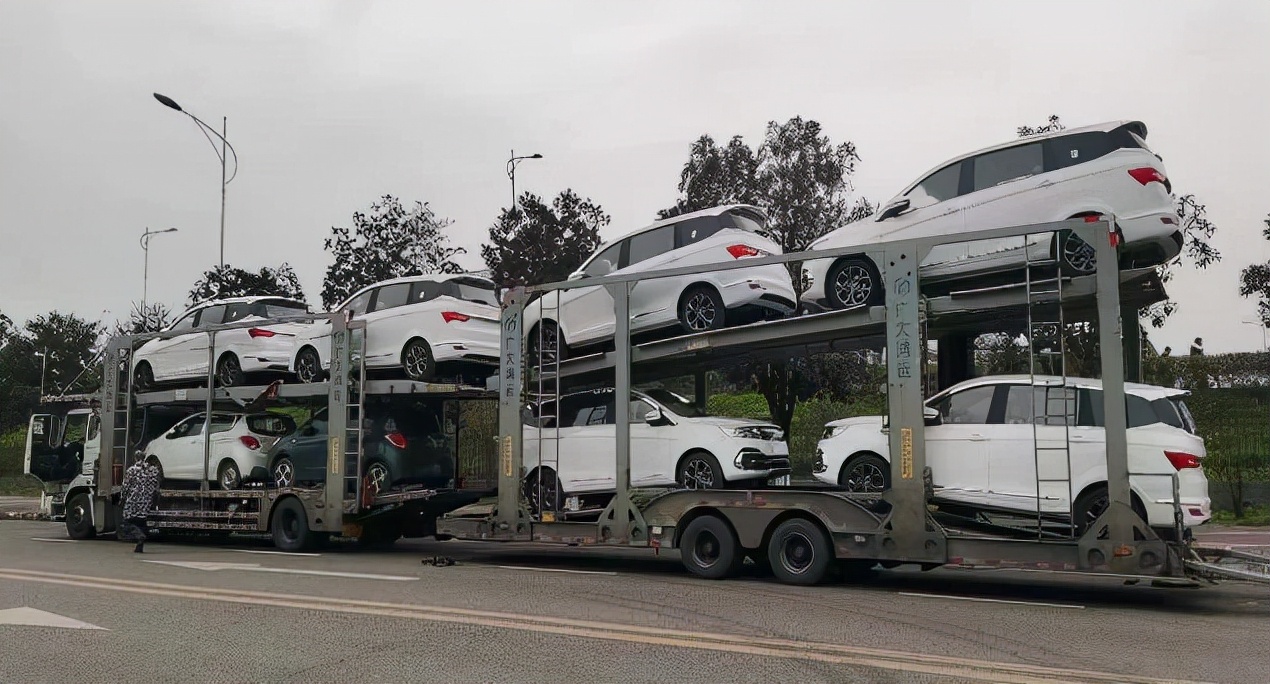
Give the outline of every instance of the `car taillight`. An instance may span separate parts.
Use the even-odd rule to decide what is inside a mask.
[[[276,335],[275,332],[267,329],[259,328],[250,328],[248,331],[249,336],[253,338],[260,338],[258,337],[270,338]]]
[[[402,450],[406,449],[407,443],[406,438],[400,432],[391,432],[386,435],[386,440],[394,447]]]
[[[1164,185],[1168,183],[1166,176],[1158,170],[1152,167],[1141,167],[1127,171],[1132,177],[1144,186],[1152,182],[1158,182]]]
[[[239,440],[246,448],[253,450],[257,450],[262,446],[259,440],[252,436],[240,436]]]
[[[441,315],[446,323],[457,321],[460,322],[465,322],[469,320],[469,316],[459,312],[449,311],[443,311]]]
[[[762,251],[749,245],[741,244],[734,244],[726,248],[730,255],[736,259],[760,256]]]
[[[1190,468],[1197,468],[1201,467],[1201,458],[1195,455],[1186,452],[1164,451],[1165,455],[1175,469],[1180,470]]]

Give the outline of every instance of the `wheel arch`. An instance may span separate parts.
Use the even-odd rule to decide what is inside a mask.
[[[693,454],[702,454],[712,457],[719,465],[722,471],[722,461],[719,460],[718,456],[709,450],[703,447],[697,447],[695,446],[688,449],[676,459],[674,476],[677,478],[680,470],[686,460]]]
[[[741,548],[746,548],[742,539],[738,532],[736,524],[724,509],[713,506],[705,505],[690,509],[680,518],[675,527],[673,542],[674,548],[680,548],[684,532],[692,522],[702,517],[711,516],[721,519]]]
[[[719,288],[716,284],[703,280],[696,280],[683,287],[676,299],[676,308],[675,312],[677,317],[681,308],[688,293],[697,288],[706,288],[714,292],[726,309],[726,303]]]
[[[888,458],[870,448],[864,448],[851,453],[843,462],[839,469],[837,480],[841,483],[842,477],[847,467],[867,456],[872,456],[882,459],[889,467],[890,463]],[[888,472],[888,480],[890,474]]]
[[[1088,494],[1101,487],[1109,490],[1109,483],[1105,480],[1099,480],[1086,485],[1071,501],[1070,507],[1074,515],[1076,502]],[[1147,512],[1143,498],[1131,481],[1130,485],[1131,505],[1137,512],[1141,514],[1145,522],[1150,523],[1146,518]]]

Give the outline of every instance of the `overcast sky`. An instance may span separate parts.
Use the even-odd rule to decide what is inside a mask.
[[[220,166],[191,120],[156,103],[151,92],[165,93],[210,124],[228,116],[228,137],[240,154],[241,172],[229,187],[226,259],[238,267],[293,264],[310,300],[317,303],[328,258],[321,245],[329,230],[384,193],[426,202],[453,221],[452,240],[469,250],[463,265],[482,269],[478,247],[511,191],[503,168],[510,149],[546,157],[520,166],[517,188],[551,196],[568,186],[600,203],[613,217],[605,238],[643,226],[675,199],[677,178],[691,141],[702,133],[758,139],[766,121],[800,115],[820,121],[834,141],[854,140],[863,159],[854,183],[859,193],[884,201],[938,161],[1012,138],[1019,124],[1038,124],[1055,112],[1070,127],[1118,119],[1143,119],[1177,191],[1196,194],[1208,206],[1224,261],[1205,272],[1180,272],[1170,289],[1182,308],[1154,340],[1181,350],[1201,334],[1210,353],[1261,348],[1254,304],[1237,295],[1238,271],[1249,263],[1270,259],[1270,243],[1260,238],[1261,221],[1270,210],[1270,138],[1265,133],[1270,110],[1270,2],[1244,2],[703,2],[59,2],[2,0],[0,18],[0,311],[20,322],[52,309],[115,320],[142,296],[142,230],[177,226],[151,242],[149,297],[181,310],[194,279],[217,261]]]

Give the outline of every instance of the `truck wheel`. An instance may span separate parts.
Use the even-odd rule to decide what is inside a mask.
[[[713,515],[704,515],[693,520],[684,531],[679,543],[681,561],[686,569],[696,575],[709,579],[722,579],[737,575],[745,558],[730,527],[721,519]]]
[[[298,499],[288,498],[278,504],[272,515],[271,522],[271,532],[274,545],[279,549],[285,551],[301,551],[311,546],[316,538],[309,528],[306,511]]]
[[[97,535],[92,517],[92,501],[87,493],[79,493],[70,498],[66,507],[66,526],[68,535],[71,539],[80,540],[93,539]]]
[[[772,534],[768,546],[768,556],[774,576],[784,584],[811,585],[822,583],[834,561],[832,544],[820,527],[808,520],[801,518],[791,518],[780,524]]]

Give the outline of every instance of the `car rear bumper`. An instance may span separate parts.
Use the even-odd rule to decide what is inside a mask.
[[[497,365],[499,356],[499,346],[484,343],[467,341],[436,342],[432,346],[433,355],[436,362],[464,361]]]
[[[752,306],[768,309],[787,315],[794,312],[796,305],[796,296],[785,267],[777,265],[743,271],[721,272],[720,276],[732,273],[745,276],[717,283],[720,294],[727,309],[734,309]]]

